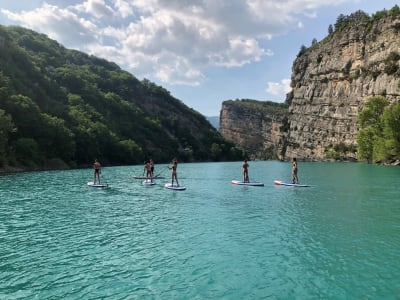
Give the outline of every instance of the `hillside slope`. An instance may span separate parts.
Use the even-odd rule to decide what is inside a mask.
[[[0,167],[11,166],[26,168],[60,167],[77,166],[91,163],[95,157],[108,164],[131,164],[140,163],[149,156],[158,162],[167,162],[174,157],[184,161],[203,161],[241,159],[242,153],[231,143],[226,141],[222,137],[201,114],[189,108],[163,88],[145,79],[141,81],[115,64],[81,52],[67,49],[47,36],[19,27],[0,27]]]

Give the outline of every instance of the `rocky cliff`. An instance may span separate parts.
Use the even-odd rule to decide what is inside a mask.
[[[249,153],[252,158],[262,158],[260,159],[276,158],[281,153],[283,148],[282,139],[283,126],[285,118],[287,114],[287,106],[283,104],[271,102],[265,102],[250,100],[238,100],[234,101],[230,100],[223,102],[220,114],[220,132],[224,138],[240,146]]]
[[[344,19],[344,23],[336,24],[336,30],[320,42],[315,44],[308,49],[302,48],[293,65],[291,82],[292,92],[287,96],[287,101],[290,105],[288,118],[290,126],[287,138],[286,158],[297,157],[307,160],[320,160],[333,158],[348,159],[357,159],[357,153],[357,118],[365,102],[372,96],[380,95],[385,97],[392,103],[400,99],[399,53],[400,45],[400,15],[384,12],[371,17],[365,15],[360,11]]]
[[[235,102],[224,102],[221,111],[221,132],[224,137],[244,147],[252,153],[258,153],[273,145],[276,156],[285,159],[296,157],[302,160],[326,160],[330,159],[357,160],[357,118],[367,100],[373,96],[383,95],[392,103],[400,101],[400,8],[396,6],[388,11],[382,11],[370,16],[360,11],[347,16],[339,16],[334,28],[330,27],[328,36],[320,42],[314,41],[310,48],[302,47],[293,64],[291,80],[292,91],[287,95],[286,103],[288,107],[287,122],[282,123],[286,118],[280,112],[277,116],[271,110],[261,111],[258,107],[234,108]],[[283,125],[283,132],[277,129]]]

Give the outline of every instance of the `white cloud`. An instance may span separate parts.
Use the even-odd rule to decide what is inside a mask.
[[[268,82],[266,91],[271,94],[271,95],[284,97],[285,95],[291,91],[290,82],[291,82],[290,79],[282,79],[280,83],[278,82]]]
[[[29,12],[23,11],[20,13],[14,13],[7,10],[1,10],[9,19],[20,22],[25,26],[46,34],[50,37],[57,40],[57,41],[66,43],[70,47],[79,48],[82,44],[94,42],[97,34],[96,25],[90,21],[82,18],[68,9],[61,9],[55,6],[49,5],[45,3],[42,7]]]
[[[83,7],[84,11],[96,17],[97,18],[112,18],[115,14],[113,9],[102,0],[88,0],[81,5]]]
[[[134,14],[134,12],[133,8],[129,3],[128,1],[122,0],[116,0],[115,3],[115,7],[118,12],[122,18],[125,18]]]
[[[228,1],[200,0],[83,0],[79,5],[60,7],[44,3],[41,7],[31,11],[14,12],[1,10],[8,18],[34,30],[47,34],[68,47],[76,48],[118,63],[123,66],[127,66],[132,73],[139,77],[145,76],[154,77],[166,83],[197,85],[205,78],[204,73],[207,68],[215,66],[230,68],[252,63],[273,55],[273,51],[265,47],[270,39],[294,29],[302,24],[300,16],[306,18],[315,14],[315,10],[320,6],[330,4],[330,0],[288,0],[284,1],[266,0],[232,0]],[[283,83],[268,83],[268,89],[275,90],[284,89]],[[337,4],[345,0],[336,0]]]

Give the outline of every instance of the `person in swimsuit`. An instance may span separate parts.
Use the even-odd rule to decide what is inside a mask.
[[[242,167],[243,167],[243,182],[249,182],[248,170],[249,166],[247,162],[247,160],[244,160]]]
[[[151,182],[153,181],[152,176],[151,165],[150,161],[146,161],[146,163],[144,167],[144,168],[146,172],[146,180],[149,180],[149,178]]]
[[[298,173],[297,159],[295,158],[293,158],[292,163],[292,182],[293,184],[297,183],[298,184],[299,182],[297,173]]]
[[[174,179],[175,179],[178,187],[179,185],[177,175],[177,160],[175,159],[174,158],[172,166],[168,166],[168,169],[172,170],[172,176],[171,174],[172,180],[172,185],[173,187]]]
[[[154,163],[152,159],[150,159],[150,163],[151,175],[152,179],[154,176]]]
[[[96,176],[98,180],[98,184],[100,184],[101,165],[97,159],[95,159],[94,163],[93,167],[94,165],[94,184],[96,184]]]

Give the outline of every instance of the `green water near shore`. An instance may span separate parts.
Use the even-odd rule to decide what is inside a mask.
[[[92,170],[88,169],[7,174],[0,175],[0,299],[265,299],[396,299],[400,293],[400,168],[351,163],[299,163],[299,180],[312,185],[308,188],[273,186],[273,180],[290,180],[291,163],[273,162],[250,162],[250,180],[265,182],[265,187],[234,186],[229,182],[233,179],[241,179],[241,162],[230,163],[207,163],[179,164],[180,185],[186,185],[186,191],[172,191],[163,188],[163,184],[169,181],[169,172],[164,165],[156,165],[156,173],[161,171],[168,178],[158,180],[156,186],[146,187],[131,176],[142,174],[143,166],[109,167],[103,168],[103,180],[111,186],[106,189],[88,188],[85,183],[92,180]]]

